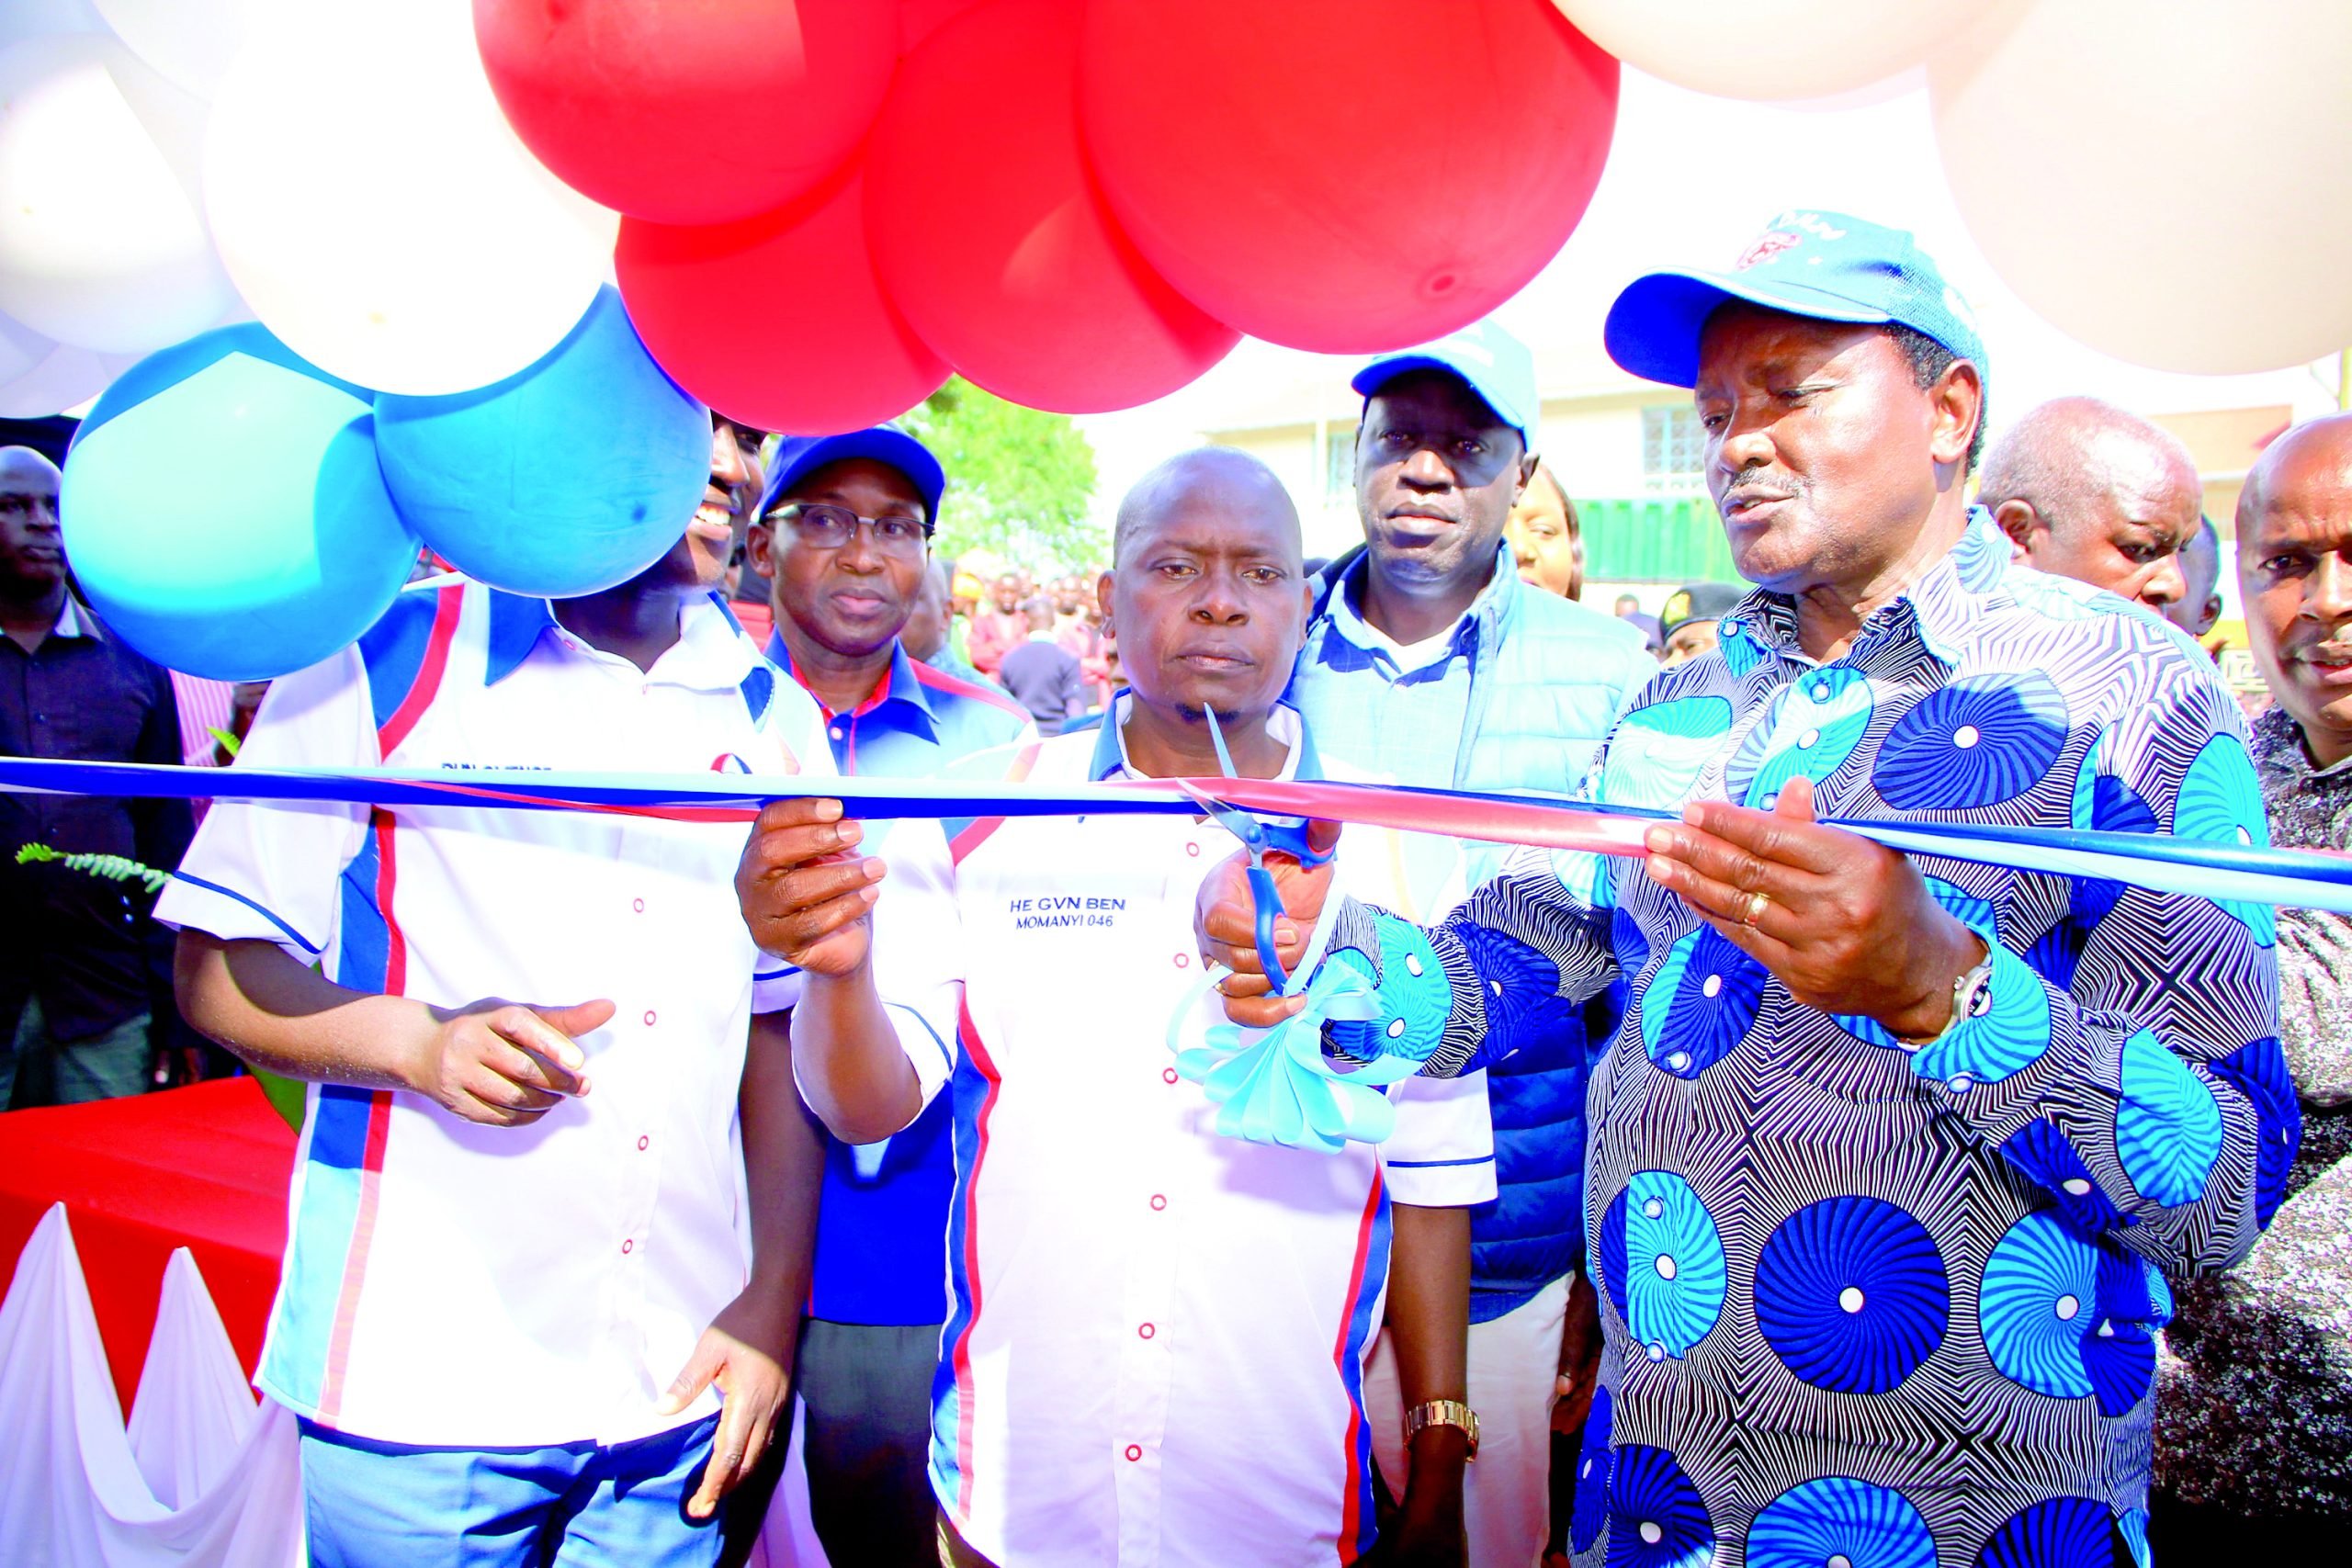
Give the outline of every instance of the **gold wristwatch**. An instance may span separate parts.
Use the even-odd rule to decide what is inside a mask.
[[[1405,1414],[1403,1424],[1404,1439],[1408,1446],[1418,1433],[1430,1426],[1450,1426],[1462,1430],[1467,1438],[1467,1460],[1476,1460],[1479,1443],[1478,1419],[1474,1410],[1464,1403],[1452,1400],[1433,1400],[1416,1405]]]

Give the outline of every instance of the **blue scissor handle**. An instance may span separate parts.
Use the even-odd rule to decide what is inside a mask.
[[[1247,876],[1252,897],[1254,917],[1254,942],[1257,954],[1273,989],[1278,992],[1287,987],[1288,975],[1279,958],[1275,940],[1276,921],[1283,908],[1272,873],[1255,860],[1255,853]]]

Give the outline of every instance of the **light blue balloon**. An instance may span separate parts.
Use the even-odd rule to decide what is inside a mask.
[[[368,403],[325,381],[267,360],[231,352],[125,409],[74,446],[65,468],[62,499],[63,543],[78,581],[106,623],[148,658],[169,668],[223,681],[270,679],[313,663],[356,639],[390,605],[416,558],[416,543],[401,523],[379,473]]]
[[[535,364],[505,380],[472,391],[445,396],[377,395],[377,440],[386,483],[404,520],[434,550],[468,575],[510,592],[558,599],[594,592],[627,581],[659,560],[680,538],[707,483],[711,439],[709,412],[674,384],[642,346],[615,290],[606,286],[566,339]]]
[[[144,356],[113,381],[81,419],[74,438],[77,443],[91,436],[117,416],[235,352],[281,366],[334,387],[364,402],[372,399],[374,393],[326,372],[300,356],[260,323],[249,321],[212,329]]]

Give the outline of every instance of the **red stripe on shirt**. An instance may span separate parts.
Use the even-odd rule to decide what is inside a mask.
[[[951,1365],[958,1393],[957,1458],[958,1474],[956,1510],[967,1522],[971,1517],[974,1428],[974,1385],[971,1374],[969,1345],[982,1312],[978,1232],[978,1201],[981,1176],[989,1145],[990,1117],[1001,1089],[1001,1077],[970,1016],[967,1002],[959,1009],[959,1037],[967,1055],[989,1086],[975,1118],[975,1145],[969,1174],[966,1179],[963,1235],[958,1239],[969,1302],[968,1316],[951,1350]]]
[[[1346,1387],[1347,1369],[1356,1306],[1363,1292],[1372,1240],[1385,1188],[1380,1174],[1374,1173],[1361,1218],[1355,1253],[1334,1348],[1334,1365]],[[1338,1540],[1338,1560],[1342,1565],[1355,1562],[1361,1529],[1360,1506],[1363,1478],[1359,1466],[1359,1436],[1364,1416],[1357,1401],[1351,1398],[1349,1421],[1344,1439],[1343,1515]]]
[[[397,709],[379,732],[379,756],[385,759],[405,739],[433,701],[445,672],[450,650],[463,606],[462,584],[438,590],[434,622],[415,681]]]
[[[981,701],[997,707],[1027,722],[1032,717],[1027,711],[1001,689],[967,682],[919,661],[913,661],[912,668],[918,682],[931,689]]]
[[[948,845],[953,864],[958,865],[1003,825],[1005,818],[998,817],[974,819],[951,839]],[[1007,783],[1023,783],[1031,773],[1041,750],[1042,741],[1032,741],[1021,749],[1008,767],[1004,777]]]
[[[329,1342],[316,1418],[332,1426],[339,1412],[356,1318],[378,1213],[391,1107],[391,1092],[380,1090],[372,1095],[353,1228]],[[394,820],[390,813],[378,808],[371,816],[379,856],[377,902],[387,930],[385,995],[404,995],[406,944],[392,908],[396,879]]]

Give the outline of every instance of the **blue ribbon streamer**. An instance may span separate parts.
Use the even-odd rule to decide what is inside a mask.
[[[855,778],[470,770],[273,770],[238,764],[228,769],[0,757],[0,789],[107,796],[343,802],[393,807],[752,813],[774,800],[816,796],[841,800],[851,816],[870,819],[1124,814],[1197,816],[1202,808],[1186,788],[1245,809],[1279,792],[1286,811],[1309,799],[1316,816],[1505,842],[1564,843],[1578,827],[1625,818],[1671,819],[1674,814],[1512,795],[1329,782],[1277,786],[1266,781],[1211,779],[1043,786]],[[2142,834],[1885,818],[1826,818],[1826,822],[1905,852],[2057,875],[2120,882],[2162,892],[2352,913],[2352,857]]]

